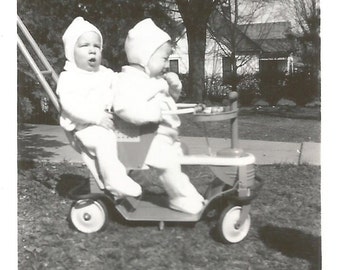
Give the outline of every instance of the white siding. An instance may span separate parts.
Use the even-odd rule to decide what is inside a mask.
[[[208,37],[207,38],[206,48],[205,63],[205,72],[206,76],[211,77],[209,76],[215,75],[222,76],[223,72],[222,65],[222,58],[224,54],[223,50],[220,47],[214,40]],[[227,50],[226,48],[223,49]]]
[[[207,76],[214,74],[222,75],[222,59],[223,51],[219,47],[216,42],[211,39],[207,38],[207,43],[205,59],[205,71]],[[185,33],[182,38],[177,41],[177,45],[174,52],[170,57],[170,59],[179,59],[179,73],[184,74],[188,73],[189,69],[188,48],[187,37]]]
[[[205,60],[205,72],[206,76],[216,75],[221,76],[223,75],[222,62],[222,56],[229,56],[225,53],[229,53],[228,49],[224,46],[223,51],[220,46],[214,40],[207,37],[206,51]],[[174,54],[170,56],[170,59],[179,59],[179,73],[184,74],[188,73],[189,67],[188,52],[188,48],[187,37],[185,33],[182,38],[178,40],[177,45],[175,49]],[[237,66],[239,66],[237,72],[238,74],[255,73],[259,71],[259,55],[248,55],[246,56],[237,56]]]
[[[237,64],[239,67],[237,71],[238,74],[253,74],[258,72],[259,70],[259,56],[257,55],[253,55],[251,56],[238,56],[239,60],[238,58]],[[246,62],[243,66],[242,63],[244,61],[246,60]],[[243,57],[247,57],[247,59],[243,59],[245,58]]]
[[[188,49],[187,37],[185,33],[182,38],[178,40],[176,45],[174,53],[170,56],[169,60],[177,59],[179,63],[179,72],[180,74],[184,74],[188,73],[189,68]]]

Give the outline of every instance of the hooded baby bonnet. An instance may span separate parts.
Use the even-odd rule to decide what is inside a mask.
[[[97,33],[100,37],[101,43],[101,48],[102,50],[103,43],[103,39],[99,29],[92,24],[85,20],[81,17],[76,17],[72,22],[66,30],[62,38],[64,45],[65,55],[66,59],[70,61],[70,62],[74,62],[74,51],[75,45],[79,37],[83,34],[87,32],[93,32]]]
[[[171,37],[165,32],[157,26],[155,24],[150,18],[143,20],[135,25],[128,33],[125,43],[125,50],[129,64],[138,64],[144,67],[147,65],[149,60],[152,55],[160,46],[166,42],[171,40]]]

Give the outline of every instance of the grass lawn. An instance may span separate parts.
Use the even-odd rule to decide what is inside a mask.
[[[252,203],[251,217],[252,223],[249,234],[242,242],[235,244],[222,244],[217,237],[215,228],[216,219],[205,219],[195,224],[189,223],[176,223],[166,224],[164,231],[159,231],[156,223],[127,222],[110,207],[110,221],[105,230],[94,234],[83,234],[70,227],[67,218],[72,202],[67,196],[67,192],[76,182],[89,178],[89,173],[87,168],[66,163],[56,164],[18,162],[18,267],[23,270],[34,269],[129,269],[134,270],[197,269],[257,269],[261,270],[284,269],[291,270],[320,269],[321,226],[320,221],[320,166],[282,164],[267,166],[256,166],[256,173],[264,179],[265,183],[259,195]],[[240,120],[240,139],[265,139],[257,137],[268,133],[268,140],[306,141],[310,136],[310,141],[320,141],[319,129],[320,120],[307,117],[295,119],[288,115],[276,115],[241,111]],[[188,166],[183,168],[200,192],[204,191],[208,182],[214,177],[208,168],[199,166]],[[153,190],[158,181],[152,180],[152,172],[136,173],[136,180],[141,183],[146,190]],[[183,135],[198,136],[199,129],[187,119],[183,119]],[[285,134],[274,129],[279,126],[278,121],[286,128]],[[223,126],[216,125],[211,131],[217,135]],[[270,122],[270,130],[259,124]]]
[[[239,112],[239,138],[246,140],[263,140],[272,141],[295,142],[320,142],[321,138],[320,127],[321,129],[320,116],[320,112],[318,108],[288,107],[271,107],[267,108],[241,108]],[[180,134],[184,136],[204,136],[204,130],[201,123],[194,123],[192,115],[181,115],[182,124],[180,130]],[[225,137],[230,138],[230,124],[224,120],[219,122],[208,122],[205,124],[208,131],[208,136],[218,138]]]

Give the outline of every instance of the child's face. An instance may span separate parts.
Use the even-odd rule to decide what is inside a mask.
[[[78,68],[88,71],[98,71],[101,63],[101,39],[99,35],[95,32],[86,32],[79,37],[75,45],[74,56],[75,62]]]
[[[165,43],[159,47],[153,54],[150,59],[147,65],[148,68],[150,73],[150,77],[156,77],[163,74],[165,72],[165,68],[167,68],[168,67],[169,57],[172,53],[172,47],[169,43]]]

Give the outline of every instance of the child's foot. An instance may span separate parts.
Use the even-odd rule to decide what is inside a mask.
[[[114,185],[106,185],[106,189],[116,197],[119,198],[130,196],[131,197],[139,197],[142,193],[142,189],[140,185],[131,179],[127,178],[122,181],[118,183],[114,183]]]
[[[200,212],[204,207],[204,201],[199,200],[195,200],[191,198],[183,197],[176,197],[178,198],[170,199],[169,203],[169,207],[175,210],[191,214],[196,214]]]

